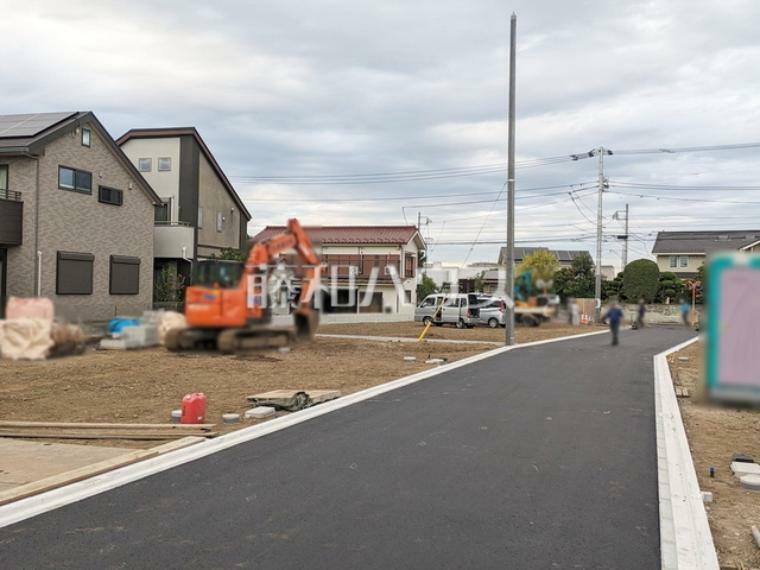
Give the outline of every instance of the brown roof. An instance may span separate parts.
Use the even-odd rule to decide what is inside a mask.
[[[131,139],[144,138],[164,138],[169,137],[192,136],[199,146],[204,155],[211,165],[217,175],[239,208],[244,214],[247,219],[251,220],[252,216],[245,206],[208,147],[203,140],[195,127],[172,127],[168,128],[143,128],[131,129],[116,139],[116,143],[120,146]]]
[[[315,244],[325,243],[332,244],[406,244],[418,234],[416,226],[377,226],[304,226],[304,230]],[[268,226],[250,239],[255,243],[270,238],[284,231],[286,226]]]

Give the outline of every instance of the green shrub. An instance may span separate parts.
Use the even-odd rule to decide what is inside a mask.
[[[640,299],[644,299],[648,303],[652,303],[656,298],[659,286],[659,268],[655,262],[647,259],[639,259],[628,264],[624,269],[623,276],[622,293],[629,302],[636,302]]]

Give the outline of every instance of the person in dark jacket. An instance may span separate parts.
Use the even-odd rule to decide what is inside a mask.
[[[638,306],[638,315],[636,325],[638,326],[635,328],[644,328],[644,320],[646,312],[646,304],[644,300],[640,298]]]
[[[623,312],[616,302],[613,302],[602,320],[609,325],[612,337],[612,345],[614,346],[619,344],[619,331],[623,316]]]

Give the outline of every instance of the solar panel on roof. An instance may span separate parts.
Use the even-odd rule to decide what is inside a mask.
[[[30,137],[34,136],[69,117],[75,113],[65,112],[63,113],[48,113],[30,114],[8,115],[0,116],[0,138],[25,137]]]

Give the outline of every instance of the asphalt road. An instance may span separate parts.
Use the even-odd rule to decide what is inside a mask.
[[[622,346],[610,347],[608,336],[597,336],[517,350],[481,361],[343,409],[0,530],[0,568],[327,568],[331,569],[388,568],[627,568],[639,570],[659,568],[659,540],[652,355],[689,338],[687,330],[655,328],[622,333]]]

